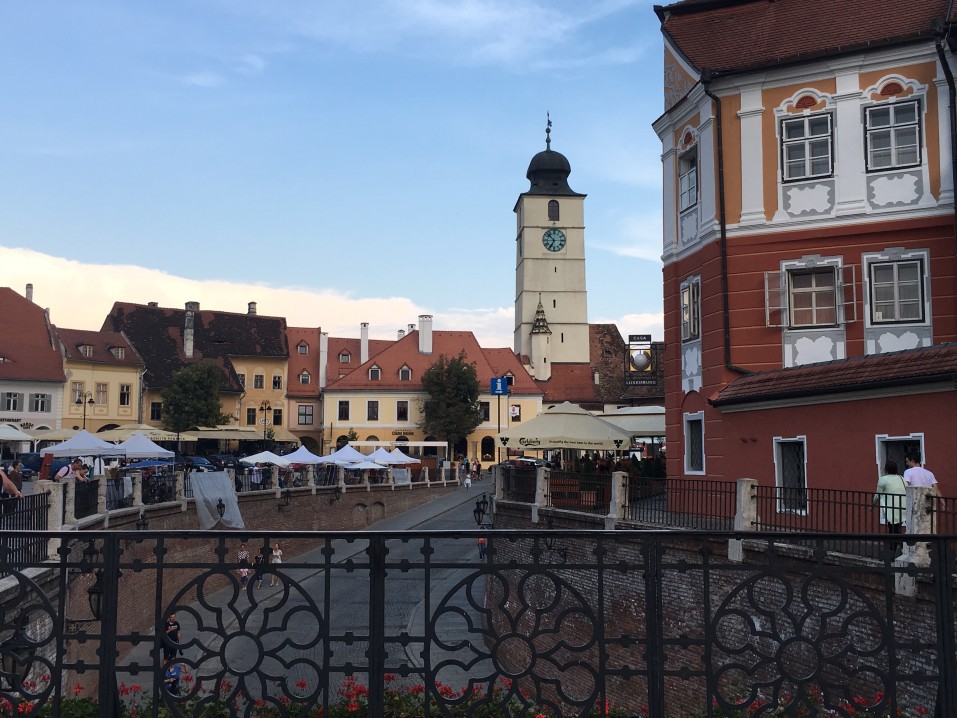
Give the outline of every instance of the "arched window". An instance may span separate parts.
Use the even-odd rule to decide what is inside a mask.
[[[553,221],[557,221],[560,219],[559,206],[559,202],[556,200],[550,200],[548,203],[548,220]]]

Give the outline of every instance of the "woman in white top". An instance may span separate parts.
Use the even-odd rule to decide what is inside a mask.
[[[282,564],[282,551],[279,544],[277,542],[272,549],[270,563],[275,564]],[[271,577],[270,587],[274,587],[278,582],[278,576],[274,572]]]

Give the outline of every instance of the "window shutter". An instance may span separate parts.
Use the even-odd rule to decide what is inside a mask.
[[[788,325],[788,313],[786,283],[787,273],[780,271],[765,272],[764,278],[765,286],[766,327],[782,327]]]
[[[856,292],[857,288],[856,277],[856,265],[845,265],[838,268],[837,276],[838,280],[837,294],[839,303],[841,307],[841,318],[842,324],[849,324],[857,321],[857,299]]]

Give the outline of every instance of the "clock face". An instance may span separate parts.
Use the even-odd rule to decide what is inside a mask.
[[[564,234],[561,230],[552,228],[545,231],[542,239],[544,247],[550,251],[555,252],[559,251],[565,247],[566,242],[566,238]]]

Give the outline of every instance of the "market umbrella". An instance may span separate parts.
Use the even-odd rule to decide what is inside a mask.
[[[502,447],[519,450],[570,449],[615,451],[630,446],[630,433],[569,402],[564,402],[549,409],[531,420],[518,424],[499,434],[497,438]]]
[[[51,454],[54,458],[63,457],[80,457],[91,456],[95,457],[110,456],[125,456],[125,451],[116,445],[101,440],[86,430],[81,430],[71,438],[63,442],[40,450],[40,454]]]
[[[240,459],[241,463],[250,464],[263,463],[272,464],[285,467],[289,464],[287,457],[277,455],[269,451],[264,451],[253,455]]]
[[[12,442],[33,441],[33,436],[24,432],[9,424],[0,424],[0,442]]]
[[[142,434],[135,434],[117,446],[124,450],[127,458],[139,459],[156,458],[169,458],[174,456],[175,452],[161,447]]]
[[[125,424],[109,430],[99,432],[95,435],[103,440],[112,441],[124,441],[137,434],[141,434],[151,441],[175,441],[177,438],[177,433],[145,424],[132,423],[134,424]]]

